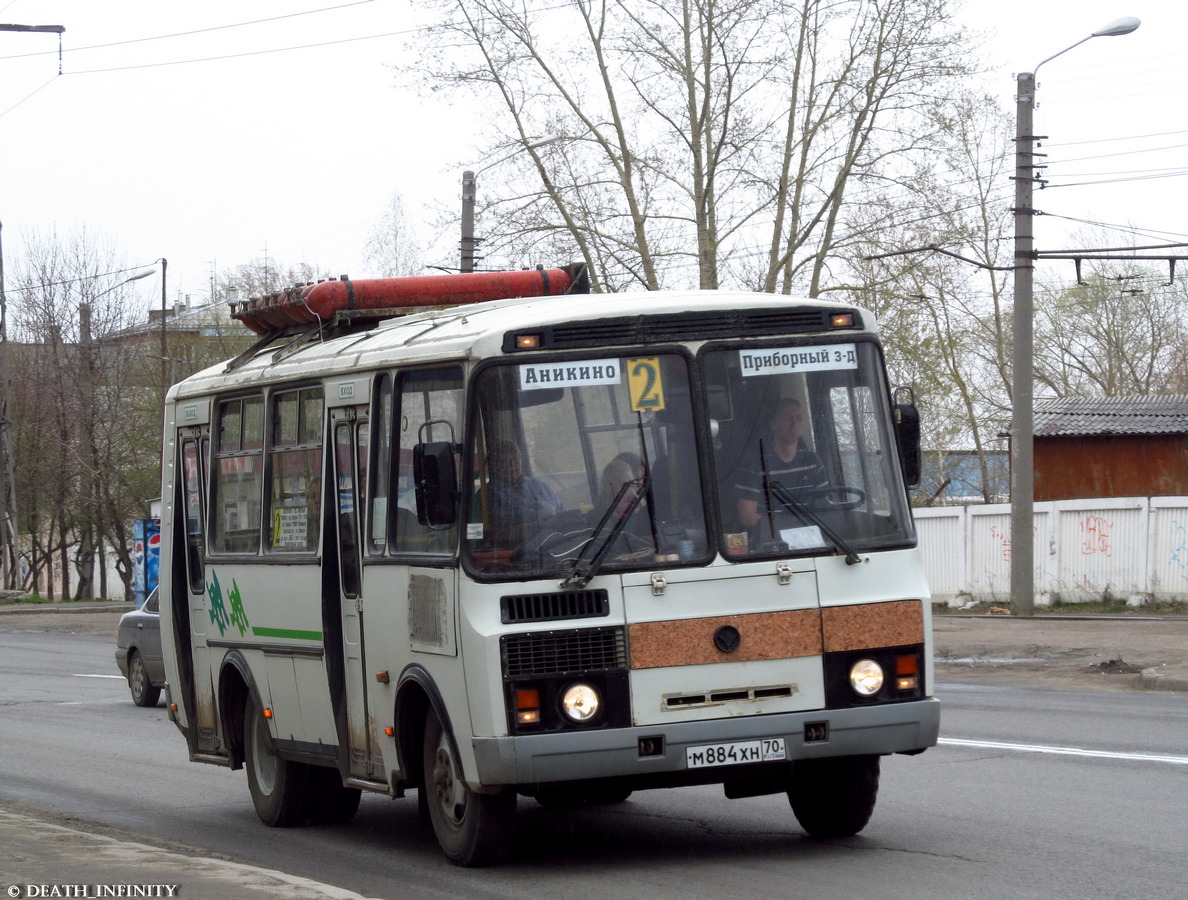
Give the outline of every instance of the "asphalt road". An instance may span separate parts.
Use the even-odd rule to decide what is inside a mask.
[[[366,796],[355,822],[347,826],[267,829],[254,817],[243,773],[188,763],[182,738],[166,720],[165,709],[136,709],[116,673],[110,637],[74,633],[6,620],[0,623],[0,892],[33,884],[122,882],[178,884],[180,897],[571,898],[605,896],[670,898],[833,897],[1183,897],[1183,863],[1188,845],[1182,825],[1188,789],[1188,698],[1172,693],[1064,691],[990,683],[942,681],[942,744],[919,757],[886,759],[879,804],[869,828],[855,838],[820,843],[804,837],[781,796],[727,802],[715,788],[644,792],[617,806],[572,813],[551,812],[522,799],[514,859],[499,870],[457,870],[442,859],[430,832],[417,826],[415,800]]]

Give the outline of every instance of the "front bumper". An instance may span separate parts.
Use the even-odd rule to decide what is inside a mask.
[[[671,783],[686,771],[685,749],[693,745],[784,737],[789,761],[798,759],[919,752],[936,744],[939,732],[940,704],[934,697],[916,701],[847,709],[821,710],[642,727],[567,732],[515,737],[475,738],[473,743],[480,786],[531,784],[604,778],[625,778],[641,784],[654,777],[657,782]],[[640,750],[642,741],[664,747],[660,754],[643,756]],[[805,741],[806,724],[813,726],[809,731],[819,735],[824,722],[828,739]],[[698,769],[696,781],[705,782],[706,769]]]

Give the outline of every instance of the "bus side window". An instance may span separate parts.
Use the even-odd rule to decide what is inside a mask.
[[[205,514],[203,507],[203,481],[204,469],[200,445],[197,440],[190,438],[182,442],[182,466],[184,481],[184,501],[186,520],[186,557],[188,578],[191,592],[196,594],[205,592],[204,561]]]
[[[390,502],[395,508],[392,520],[395,532],[392,549],[396,552],[448,554],[453,552],[458,531],[457,524],[449,528],[432,528],[417,521],[413,474],[413,448],[419,442],[458,442],[461,425],[462,397],[462,373],[458,367],[402,373],[399,379],[399,405],[396,424],[397,444],[393,468],[396,475],[393,496]]]
[[[367,518],[367,551],[369,556],[380,556],[385,552],[388,540],[388,516],[392,469],[391,452],[393,425],[393,391],[391,374],[383,373],[377,378],[375,391],[376,405],[373,417],[376,424],[376,433],[372,448],[371,470],[374,474],[374,481],[369,496],[369,514]]]
[[[320,533],[323,450],[323,410],[322,389],[318,387],[284,392],[274,396],[272,438],[269,449],[271,478],[270,500],[271,550],[285,552],[310,552],[318,550]]]
[[[262,507],[264,415],[263,397],[251,396],[229,400],[219,404],[217,432],[213,461],[214,499],[212,510],[212,524],[211,551],[217,553],[258,553]]]

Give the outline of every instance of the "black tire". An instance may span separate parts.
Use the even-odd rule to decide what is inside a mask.
[[[814,838],[834,838],[851,836],[861,831],[867,824],[874,810],[879,786],[880,760],[879,756],[861,756],[799,761],[795,762],[787,794],[793,811],[800,825]]]
[[[160,687],[153,686],[150,681],[147,670],[139,653],[131,652],[128,661],[128,681],[131,694],[134,704],[139,707],[154,707],[158,702],[161,691]]]
[[[362,790],[343,786],[338,769],[316,766],[311,766],[308,799],[310,820],[317,824],[343,824],[351,821],[359,808]]]
[[[303,824],[308,816],[308,790],[311,770],[308,765],[285,760],[272,753],[267,742],[267,726],[262,714],[250,698],[245,705],[243,729],[244,759],[249,789],[257,815],[267,825],[274,827],[290,827]]]
[[[505,788],[494,794],[481,794],[470,790],[463,779],[452,741],[431,709],[427,714],[423,746],[423,775],[429,818],[441,849],[452,863],[459,866],[474,867],[498,864],[508,856],[513,839],[516,798],[514,790]]]

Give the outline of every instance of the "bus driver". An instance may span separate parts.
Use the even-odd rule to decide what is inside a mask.
[[[786,397],[780,400],[770,421],[770,435],[763,448],[768,477],[794,492],[799,492],[827,486],[828,478],[820,458],[803,444],[804,411],[802,404],[796,398]],[[738,519],[745,529],[753,528],[768,512],[765,498],[763,465],[755,469],[743,470],[736,486]]]

